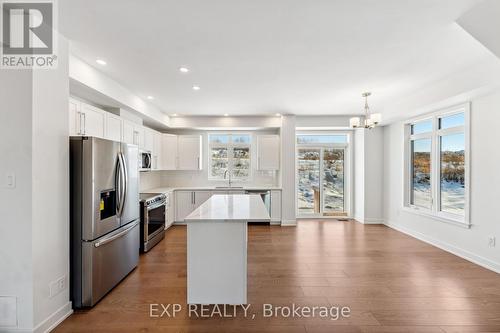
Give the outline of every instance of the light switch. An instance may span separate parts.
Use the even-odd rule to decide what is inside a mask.
[[[7,174],[5,180],[5,184],[6,188],[13,189],[16,187],[16,178],[15,174]]]

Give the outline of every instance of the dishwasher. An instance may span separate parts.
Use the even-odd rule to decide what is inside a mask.
[[[271,191],[269,190],[247,190],[246,189],[245,194],[259,195],[261,198],[269,214],[270,217],[271,215]],[[265,222],[269,223],[269,221],[261,221]],[[260,223],[262,223],[261,222],[257,222]]]

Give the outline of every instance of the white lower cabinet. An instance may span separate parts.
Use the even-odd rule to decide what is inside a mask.
[[[277,190],[272,190],[271,193],[271,223],[274,224],[279,224],[281,221],[281,191]]]
[[[176,204],[175,196],[173,191],[167,193],[168,200],[167,207],[166,225],[165,228],[167,228],[171,226],[175,221],[175,215],[176,207],[175,202]]]
[[[202,190],[198,191],[175,191],[175,199],[176,215],[175,222],[183,222],[186,217],[203,203],[211,197],[212,193],[211,191],[205,191]]]
[[[175,220],[178,222],[183,222],[186,216],[188,216],[193,210],[194,203],[193,202],[193,191],[175,191],[175,198],[176,216]]]

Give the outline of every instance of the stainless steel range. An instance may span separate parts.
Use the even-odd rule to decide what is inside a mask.
[[[140,202],[141,212],[140,216],[141,220],[141,226],[140,230],[141,236],[141,251],[146,252],[148,251],[164,238],[165,231],[166,217],[167,197],[164,193],[160,194],[145,193],[140,195]]]

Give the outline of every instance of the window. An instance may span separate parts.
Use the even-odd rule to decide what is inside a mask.
[[[210,168],[209,173],[209,179],[222,180],[227,170],[231,173],[232,178],[241,180],[249,178],[251,174],[251,134],[225,134],[209,134],[209,164]]]
[[[407,140],[406,151],[407,168],[406,172],[407,178],[405,196],[405,204],[408,208],[425,213],[450,221],[469,224],[468,180],[468,134],[469,104],[438,112],[423,119],[408,122],[406,126]]]
[[[329,134],[325,133],[311,134],[297,134],[297,206],[298,216],[305,217],[318,216],[348,216],[350,211],[349,204],[349,156],[348,150],[349,134]]]

